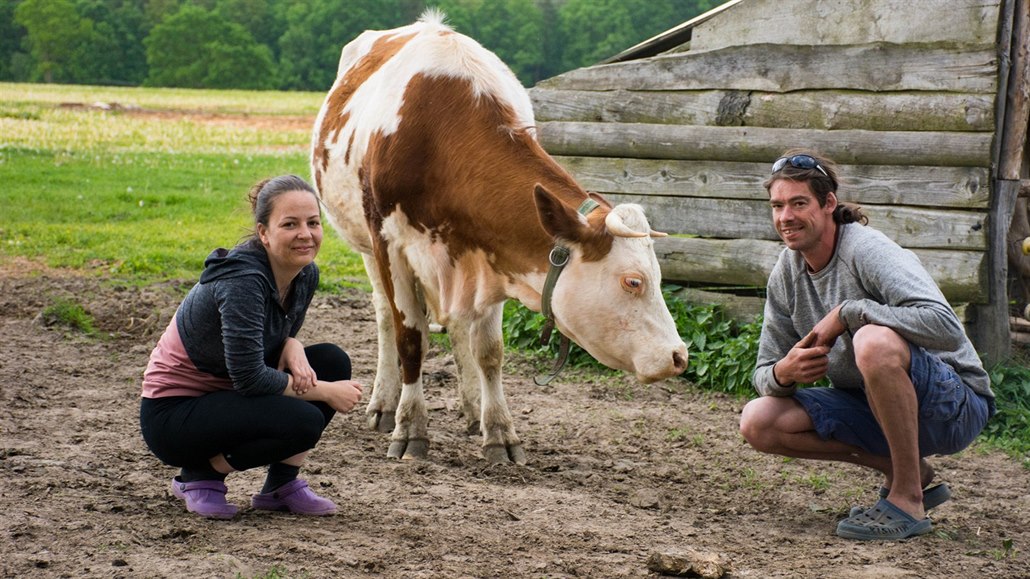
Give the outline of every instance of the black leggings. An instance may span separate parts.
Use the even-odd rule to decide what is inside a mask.
[[[311,402],[282,395],[244,396],[231,389],[193,397],[142,398],[139,420],[143,437],[152,452],[165,464],[190,469],[209,469],[211,457],[222,454],[234,469],[243,470],[276,463],[314,447],[335,413],[327,403]],[[351,376],[351,362],[346,352],[332,344],[317,344],[304,348],[308,361],[321,381],[349,380]]]

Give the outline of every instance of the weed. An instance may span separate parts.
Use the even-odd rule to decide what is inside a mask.
[[[41,312],[42,322],[48,327],[60,325],[79,331],[89,336],[94,336],[98,334],[92,316],[85,310],[83,306],[67,298],[60,297],[52,299],[52,303]]]

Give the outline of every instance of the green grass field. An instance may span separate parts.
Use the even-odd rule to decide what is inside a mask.
[[[170,278],[190,279],[198,276],[205,256],[215,247],[230,247],[249,233],[251,225],[246,193],[252,183],[275,174],[294,173],[307,177],[310,128],[323,95],[302,93],[86,87],[54,85],[0,84],[0,167],[3,177],[0,199],[0,259],[20,258],[54,267],[72,268],[141,283]],[[334,233],[328,231],[319,260],[325,288],[367,284],[360,260]],[[94,103],[105,103],[113,108],[102,109]]]

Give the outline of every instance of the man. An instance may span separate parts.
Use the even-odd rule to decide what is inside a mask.
[[[865,224],[867,220],[858,207],[840,203],[837,197],[838,179],[834,162],[812,151],[791,150],[776,160],[766,184],[775,228],[786,246],[770,276],[754,384],[761,396],[747,404],[741,415],[741,433],[756,450],[790,457],[847,462],[872,468],[885,475],[879,501],[870,509],[856,508],[837,527],[838,536],[862,540],[899,540],[931,531],[931,523],[925,512],[951,497],[945,484],[929,487],[936,473],[924,457],[935,454],[953,454],[971,444],[995,409],[989,379],[958,318],[916,256]],[[827,377],[832,387],[798,387]]]

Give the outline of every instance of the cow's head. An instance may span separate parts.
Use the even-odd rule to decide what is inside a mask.
[[[551,306],[558,329],[581,346],[597,360],[610,367],[633,373],[645,383],[680,374],[687,368],[687,347],[680,337],[662,296],[660,268],[654,252],[652,236],[665,235],[652,231],[640,205],[626,204],[612,207],[605,202],[590,220],[571,209],[542,187],[536,186],[535,196],[539,217],[544,229],[557,241],[571,248],[571,258],[554,289]]]

